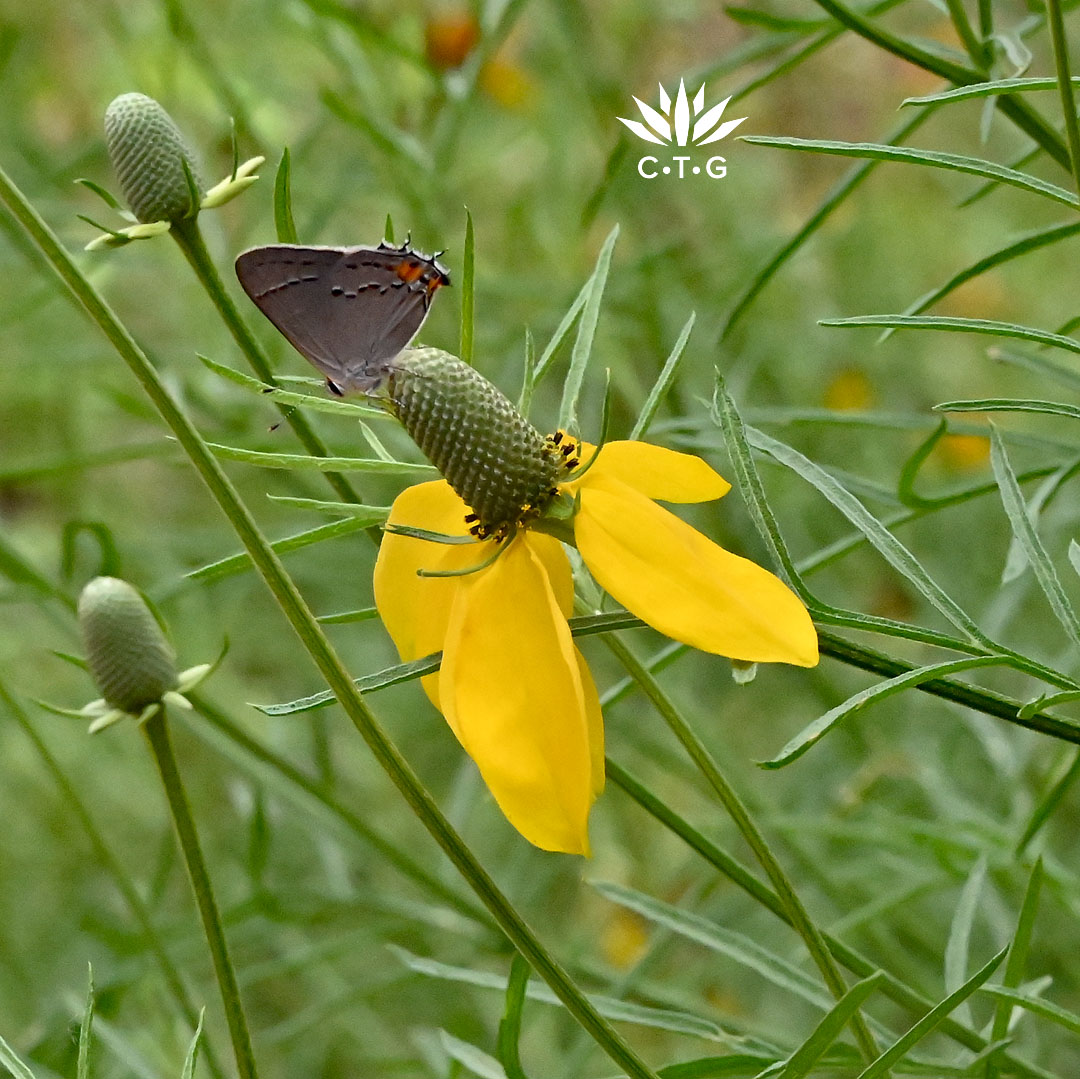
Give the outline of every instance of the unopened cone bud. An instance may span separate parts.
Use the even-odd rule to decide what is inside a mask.
[[[173,119],[157,101],[141,93],[126,93],[114,99],[106,111],[105,122],[106,146],[122,190],[131,210],[140,222],[168,221],[175,222],[194,215],[198,210],[185,169],[185,161],[200,195],[204,188],[196,158]]]
[[[468,364],[444,351],[432,348],[407,350],[394,359],[386,383],[389,405],[418,446],[477,517],[482,535],[490,535],[516,522],[529,507],[540,507],[552,497],[561,462],[543,435],[527,421],[500,391]]]
[[[79,597],[78,617],[91,674],[107,704],[126,712],[137,714],[148,705],[158,702],[166,692],[176,687],[178,679],[173,652],[156,620],[138,591],[125,581],[111,577],[98,577],[88,583]]]

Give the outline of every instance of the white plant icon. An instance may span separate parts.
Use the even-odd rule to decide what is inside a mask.
[[[689,145],[702,146],[721,140],[744,121],[746,117],[720,123],[721,117],[730,100],[730,96],[704,112],[704,83],[693,98],[692,108],[686,92],[684,81],[680,79],[680,85],[673,107],[670,96],[660,84],[660,111],[634,96],[634,99],[648,126],[639,121],[618,117],[619,121],[640,138],[651,143],[662,145],[673,143],[681,147]],[[691,131],[691,117],[694,125]]]

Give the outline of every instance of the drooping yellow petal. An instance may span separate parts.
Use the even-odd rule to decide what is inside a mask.
[[[507,818],[524,837],[541,849],[588,854],[587,815],[594,796],[592,753],[584,692],[569,628],[555,597],[545,567],[529,544],[518,538],[491,568],[462,580],[447,629],[441,680],[443,712]]]
[[[481,563],[491,552],[491,544],[447,545],[388,532],[384,535],[376,562],[373,581],[376,606],[402,660],[406,662],[428,655],[442,649],[451,607],[462,578],[430,578],[417,576],[417,569],[439,570],[460,569]],[[393,505],[387,523],[410,526],[448,535],[468,535],[464,517],[469,509],[443,480],[411,486],[400,493]],[[422,678],[422,685],[436,707],[440,706],[438,673]]]
[[[751,561],[728,552],[627,485],[613,480],[598,480],[581,487],[581,508],[575,519],[575,536],[581,556],[600,585],[627,609],[668,636],[698,649],[750,662],[785,662],[808,667],[818,662],[817,635],[803,603],[775,576]]]
[[[583,693],[590,752],[593,798],[597,797],[604,789],[606,777],[604,727],[599,698],[591,672],[584,657],[575,646],[575,652]]]
[[[648,498],[678,503],[702,502],[720,498],[730,490],[730,484],[699,457],[643,442],[625,440],[605,443],[596,461],[579,481],[571,481],[566,485],[571,491],[611,479],[623,482]],[[596,447],[582,442],[579,455],[582,461],[589,461]]]

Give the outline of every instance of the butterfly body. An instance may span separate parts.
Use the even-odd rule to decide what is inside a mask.
[[[396,357],[413,339],[425,319],[436,290],[450,283],[449,273],[435,259],[411,248],[408,243],[399,247],[383,243],[377,246],[331,247],[278,244],[256,247],[242,253],[236,260],[236,273],[244,291],[293,346],[326,377],[329,390],[339,395],[377,393],[384,385]]]

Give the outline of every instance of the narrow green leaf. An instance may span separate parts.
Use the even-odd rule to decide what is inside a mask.
[[[470,1043],[453,1036],[444,1030],[439,1030],[439,1039],[443,1048],[452,1060],[462,1065],[471,1074],[481,1079],[510,1079],[497,1060]]]
[[[1050,77],[1020,77],[995,80],[963,86],[940,92],[907,98],[901,102],[901,106],[925,106],[971,99],[996,96],[1003,93],[1052,90],[1058,88],[1058,79]],[[1073,83],[1080,83],[1080,78],[1073,78]]]
[[[340,624],[346,624],[371,620],[378,617],[378,610],[374,607],[352,610],[319,616],[317,620],[323,625]]]
[[[1077,196],[1059,186],[988,160],[938,151],[893,146],[876,143],[853,143],[824,140],[810,140],[786,137],[754,136],[741,136],[744,142],[799,151],[876,160],[889,160],[976,175],[1018,188],[1073,207],[1080,205]]]
[[[291,185],[291,163],[289,147],[285,146],[283,150],[275,178],[273,200],[274,219],[277,239],[279,243],[296,245],[299,241],[292,210]]]
[[[1074,1033],[1080,1034],[1080,1014],[1075,1013],[1037,997],[1031,996],[1017,990],[995,985],[983,987],[983,991],[1009,1003],[1024,1009],[1060,1025]]]
[[[92,180],[85,178],[78,178],[73,182],[85,187],[94,193],[104,201],[110,208],[119,213],[124,213],[125,207],[118,201],[114,195],[105,188]]]
[[[498,1056],[506,1075],[506,1079],[527,1079],[520,1062],[519,1045],[524,1001],[531,970],[528,964],[519,953],[515,953],[511,965],[510,976],[508,981],[504,1014],[499,1023],[497,1042]]]
[[[1062,348],[1071,352],[1080,353],[1080,342],[1072,338],[1031,327],[991,320],[942,316],[911,316],[890,314],[819,320],[819,325],[844,328],[877,326],[910,329],[922,329],[952,332],[968,332],[992,336],[1009,337]]]
[[[250,450],[245,448],[207,442],[208,449],[218,458],[262,467],[306,471],[364,472],[379,475],[398,476],[438,476],[438,470],[427,464],[385,461],[350,457],[322,457]]]
[[[844,720],[864,708],[905,690],[942,676],[974,668],[1007,665],[1007,658],[996,656],[984,656],[959,659],[920,667],[877,684],[853,695],[842,703],[829,710],[790,739],[775,757],[758,763],[764,769],[777,769],[786,766],[799,758]]]
[[[313,411],[343,415],[356,419],[390,419],[389,413],[380,408],[355,401],[295,392],[282,389],[212,360],[202,355],[196,357],[210,370],[252,394],[285,406],[306,408]]]
[[[1056,781],[1039,801],[1031,813],[1022,833],[1015,846],[1015,850],[1018,855],[1023,853],[1032,840],[1049,820],[1057,808],[1061,804],[1080,778],[1080,752],[1073,754],[1072,761]],[[1072,694],[1072,699],[1080,698],[1080,692]]]
[[[800,453],[755,429],[747,427],[747,436],[751,444],[794,471],[811,484],[856,527],[866,535],[868,542],[940,612],[955,626],[981,643],[988,643],[985,636],[971,618],[932,580],[912,553],[891,534],[862,504],[831,476]]]
[[[975,863],[961,891],[958,903],[952,918],[944,955],[944,982],[946,990],[950,992],[960,988],[966,979],[971,935],[979,901],[986,877],[986,860],[983,854]],[[955,1010],[954,1019],[967,1025],[973,1024],[968,1001],[962,1001]]]
[[[609,1019],[638,1026],[694,1036],[718,1043],[738,1043],[740,1039],[730,1034],[713,1021],[687,1012],[671,1009],[638,1005],[596,994],[589,994],[588,998],[600,1014]],[[392,944],[387,947],[412,971],[434,978],[505,993],[508,982],[504,977],[486,972],[446,964],[417,956],[398,946]],[[547,985],[531,980],[526,991],[527,999],[547,1004],[563,1006]]]
[[[678,371],[685,347],[696,320],[696,313],[691,312],[679,335],[677,340],[647,398],[629,435],[630,440],[639,440],[644,435],[671,388]]]
[[[359,691],[365,694],[417,679],[438,670],[441,662],[441,652],[405,663],[398,664],[353,680]],[[331,691],[326,690],[288,702],[265,704],[251,703],[252,707],[268,716],[282,716],[299,714],[316,710],[335,703],[336,697]]]
[[[466,364],[473,365],[474,333],[475,244],[474,229],[471,213],[466,208],[466,223],[463,253],[461,297],[460,357]]]
[[[1029,232],[1012,243],[982,258],[955,274],[942,285],[926,294],[902,312],[904,316],[916,315],[930,308],[964,284],[997,267],[1019,257],[1069,238],[1080,231],[1080,222],[1069,223]],[[885,340],[894,332],[895,327],[888,327],[878,340]]]
[[[320,542],[355,533],[369,526],[369,522],[361,517],[332,522],[271,542],[270,547],[279,555],[302,549]],[[196,582],[209,583],[246,571],[253,567],[248,553],[237,553],[186,573],[182,580]]]
[[[536,364],[532,380],[533,385],[537,385],[553,366],[555,353],[565,340],[584,307],[591,286],[592,276],[590,275],[560,322]]]
[[[1003,975],[1001,989],[1016,989],[1023,981],[1030,944],[1032,930],[1036,916],[1043,877],[1042,858],[1037,858],[1030,872],[1015,931]],[[1010,1020],[1013,1010],[1007,1000],[1000,997],[996,1000],[990,1039],[995,1042],[1005,1039],[1009,1032]],[[987,1069],[986,1079],[996,1079],[998,1071],[998,1060],[992,1059]]]
[[[782,1070],[777,1075],[777,1079],[801,1079],[808,1074],[821,1057],[841,1035],[844,1028],[865,1001],[880,985],[884,976],[883,971],[878,971],[852,986],[824,1017],[809,1036],[788,1059]]]
[[[649,921],[729,958],[755,972],[776,987],[799,997],[824,1010],[830,1009],[833,1003],[818,981],[776,954],[764,948],[752,939],[709,920],[629,888],[612,883],[593,881],[592,886],[608,900],[634,912]]]
[[[595,268],[589,280],[581,317],[564,385],[559,414],[558,427],[575,433],[578,429],[577,405],[592,347],[599,316],[601,303],[610,267],[614,246],[619,233],[619,226],[615,225],[606,238],[599,254]]]
[[[87,992],[82,1019],[80,1023],[78,1046],[76,1074],[77,1079],[90,1079],[89,1057],[94,1010],[94,984],[92,967],[88,962],[88,971]]]
[[[0,1065],[6,1067],[14,1079],[35,1079],[34,1073],[29,1068],[16,1054],[4,1039],[0,1036]]]
[[[389,517],[390,507],[370,506],[354,503],[331,501],[291,496],[268,495],[270,500],[279,504],[316,512],[363,519],[366,525],[381,524]]]
[[[988,412],[992,411],[1011,412],[1026,412],[1058,415],[1076,419],[1080,418],[1080,407],[1060,402],[1026,399],[991,398],[987,399],[963,400],[944,402],[934,406],[934,411],[949,412]]]
[[[383,239],[388,244],[393,245],[395,241],[394,234],[394,227],[391,214],[388,212],[385,219],[384,226],[384,232]]]
[[[858,1075],[858,1079],[876,1079],[885,1074],[904,1057],[906,1053],[941,1024],[949,1015],[993,974],[1005,956],[1007,949],[1003,949],[962,986],[943,1000],[917,1022],[899,1039]]]
[[[518,400],[518,409],[523,415],[529,416],[536,378],[535,341],[530,329],[526,327],[525,332],[524,355],[524,365],[522,387]]]
[[[183,1065],[181,1079],[193,1079],[194,1075],[198,1052],[203,1034],[203,1026],[205,1015],[205,1007],[199,1011],[198,1023],[188,1048]]]
[[[1074,643],[1080,644],[1080,624],[1045,548],[1033,525],[1014,473],[1009,462],[1003,441],[997,428],[991,428],[991,463],[1013,534],[1021,545],[1038,582],[1060,624]]]
[[[705,1057],[669,1065],[660,1068],[657,1073],[660,1079],[744,1079],[749,1079],[762,1074],[762,1070],[778,1063],[774,1056],[763,1054],[751,1054],[743,1052],[720,1056]]]

